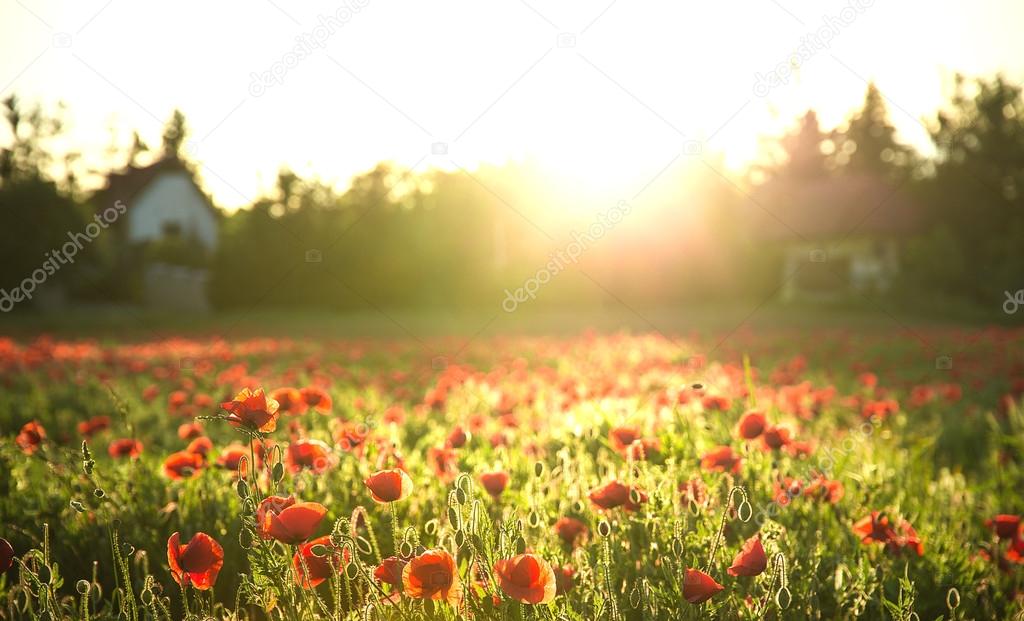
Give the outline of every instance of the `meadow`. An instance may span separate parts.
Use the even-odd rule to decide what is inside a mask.
[[[914,328],[787,325],[670,333],[649,329],[549,334],[387,336],[173,333],[115,335],[116,325],[92,338],[22,332],[0,341],[0,549],[0,617],[33,619],[689,619],[1005,619],[1020,614],[1024,545],[1019,523],[1024,466],[1024,331],[1009,328],[939,325]]]

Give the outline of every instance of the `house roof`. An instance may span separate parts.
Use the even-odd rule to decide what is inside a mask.
[[[812,239],[816,240],[854,235],[900,235],[918,230],[922,219],[921,205],[911,197],[903,184],[872,175],[845,173],[821,178],[799,179],[776,178],[758,187],[751,194],[751,199],[761,208],[754,221],[756,233],[765,239],[782,240]]]
[[[104,202],[112,203],[121,200],[130,208],[134,201],[145,188],[161,174],[172,172],[182,172],[187,175],[192,184],[203,198],[205,205],[218,217],[222,214],[214,207],[209,197],[197,183],[191,170],[178,158],[174,156],[167,156],[145,167],[129,166],[120,171],[110,173],[107,178],[106,185],[94,195]]]

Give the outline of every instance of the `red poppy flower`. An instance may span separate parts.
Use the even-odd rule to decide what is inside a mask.
[[[374,571],[374,576],[379,582],[389,584],[399,589],[402,589],[402,580],[403,572],[406,562],[398,557],[393,556],[383,559],[381,563]]]
[[[804,485],[801,480],[790,477],[784,477],[779,481],[773,482],[773,499],[779,506],[786,506],[795,498],[799,496],[803,493]]]
[[[455,426],[446,439],[446,446],[453,449],[463,448],[468,440],[468,435],[462,426]]]
[[[459,607],[463,597],[462,588],[454,559],[447,551],[440,549],[428,550],[412,559],[405,565],[402,575],[403,590],[410,597],[420,599],[445,600],[454,607]]]
[[[457,457],[453,449],[433,447],[428,450],[427,459],[428,463],[432,466],[435,474],[441,482],[447,484],[454,480],[458,473]]]
[[[213,444],[211,440],[204,436],[200,436],[191,441],[185,450],[185,452],[194,453],[204,457],[213,449]]]
[[[203,433],[203,426],[198,423],[192,422],[190,423],[184,423],[178,427],[177,433],[179,438],[183,440],[191,440],[201,436]]]
[[[741,418],[737,426],[737,435],[741,438],[747,440],[751,440],[759,437],[768,425],[766,416],[762,411],[752,410],[744,414]]]
[[[481,483],[488,493],[494,498],[499,497],[507,487],[510,477],[508,473],[504,471],[493,471],[480,474],[480,479]]]
[[[370,436],[369,431],[365,425],[350,423],[344,423],[334,436],[336,442],[342,450],[354,453],[358,456],[361,456],[368,440]]]
[[[588,531],[587,526],[580,520],[570,517],[561,517],[555,522],[554,529],[559,537],[568,544],[575,545],[578,539],[586,535]]]
[[[285,456],[285,462],[289,470],[293,473],[298,473],[304,469],[308,469],[317,474],[321,474],[331,466],[332,462],[329,446],[318,440],[299,440],[289,444]]]
[[[575,570],[570,566],[565,566],[561,567],[552,567],[555,576],[556,588],[556,596],[562,595],[571,591],[574,586],[574,582]]]
[[[810,482],[804,490],[804,495],[810,497],[829,502],[831,504],[836,504],[841,500],[845,493],[844,487],[840,481],[827,479],[824,475],[819,475],[819,477]]]
[[[204,465],[204,460],[202,455],[185,451],[181,451],[170,454],[165,460],[163,466],[163,472],[169,478],[177,480],[185,478],[192,478],[199,475]]]
[[[271,398],[279,403],[279,411],[286,415],[293,416],[304,414],[308,409],[308,405],[303,398],[301,393],[298,389],[287,387],[275,389],[271,394]]]
[[[195,534],[187,545],[180,545],[180,533],[176,532],[168,539],[167,548],[168,563],[173,577],[180,585],[190,585],[200,590],[207,590],[214,586],[219,572],[223,565],[223,550],[220,544],[207,534],[200,532]]]
[[[632,488],[616,480],[614,480],[589,493],[589,498],[594,505],[603,509],[611,509],[622,506],[629,511],[635,511],[639,509],[639,505],[647,501],[647,496],[637,488]],[[638,497],[638,502],[633,499],[633,491]]]
[[[222,468],[238,473],[239,466],[245,459],[246,465],[242,470],[243,477],[247,472],[248,466],[248,462],[250,458],[250,453],[246,446],[237,443],[233,443],[222,450],[217,459],[217,465]]]
[[[143,452],[143,444],[139,441],[132,438],[116,439],[110,443],[108,447],[108,454],[113,458],[122,458],[126,457],[133,458],[137,458]]]
[[[523,603],[531,604],[548,603],[554,599],[556,592],[556,585],[555,576],[550,564],[535,554],[522,554],[511,558],[498,560],[494,565],[494,571],[501,589],[509,596]]]
[[[705,395],[702,399],[702,405],[705,410],[712,411],[718,411],[725,412],[731,409],[732,405],[732,401],[728,397],[720,395]]]
[[[701,478],[697,477],[693,477],[677,486],[681,494],[681,502],[685,505],[693,504],[697,507],[707,507],[710,502],[710,496],[707,486]]]
[[[742,459],[739,454],[735,453],[730,446],[718,446],[704,454],[701,458],[701,466],[704,470],[723,472],[731,472],[734,474],[739,474],[742,464]]]
[[[315,386],[310,386],[301,389],[300,394],[304,402],[310,407],[322,414],[326,414],[330,412],[332,407],[332,399],[325,390]]]
[[[994,531],[1000,539],[1015,539],[1020,529],[1021,519],[1019,515],[1007,514],[998,514],[994,518],[986,520],[985,525]]]
[[[769,425],[763,432],[762,440],[764,447],[768,450],[777,450],[789,444],[791,440],[791,432],[789,428],[781,425]]]
[[[251,430],[267,433],[274,431],[276,428],[279,404],[274,400],[267,397],[262,388],[258,388],[254,391],[244,387],[232,400],[221,404],[221,408],[229,413],[228,421],[236,427],[241,426]]]
[[[109,428],[111,423],[109,416],[97,416],[78,423],[77,428],[80,434],[88,439],[93,435]]]
[[[853,526],[853,530],[861,539],[862,543],[887,543],[896,536],[895,531],[891,528],[888,517],[877,511],[872,511],[869,515],[857,521]]]
[[[642,437],[640,431],[636,427],[628,426],[620,426],[611,429],[609,432],[609,442],[612,448],[618,453],[624,455],[626,450],[634,441],[638,440]]]
[[[685,573],[683,584],[683,596],[690,604],[700,604],[708,600],[723,589],[724,587],[704,572],[697,569],[688,568]]]
[[[767,566],[767,557],[761,542],[759,535],[755,535],[746,541],[741,550],[734,559],[732,565],[727,569],[728,575],[749,577],[759,575],[764,572]]]
[[[15,555],[12,545],[6,539],[0,538],[0,574],[7,572],[13,565]]]
[[[366,479],[364,483],[371,492],[373,500],[379,503],[385,503],[399,501],[409,496],[413,490],[413,482],[404,470],[396,468],[377,472]]]
[[[300,545],[298,550],[293,557],[293,565],[296,584],[307,589],[315,588],[334,574],[340,574],[349,560],[351,555],[348,549],[336,548],[332,543],[328,534],[311,540]]]
[[[27,454],[33,454],[38,448],[46,437],[45,429],[37,422],[32,421],[25,424],[21,429],[16,438],[16,442],[23,452]]]
[[[327,511],[323,505],[313,502],[296,502],[294,497],[269,496],[260,503],[256,515],[258,532],[263,539],[274,539],[289,544],[296,544],[306,540],[313,536]]]

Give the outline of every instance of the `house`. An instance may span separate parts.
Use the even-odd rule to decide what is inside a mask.
[[[893,286],[900,271],[900,251],[906,238],[918,231],[922,214],[920,206],[899,183],[878,176],[859,173],[844,173],[829,176],[773,179],[755,189],[750,196],[759,211],[753,219],[755,235],[763,241],[777,245],[782,255],[780,280],[782,298],[788,300],[799,298],[829,299],[855,293],[885,292]]]
[[[169,156],[143,167],[132,166],[108,176],[106,185],[93,199],[98,208],[122,203],[125,210],[114,226],[118,269],[123,278],[140,278],[137,295],[146,306],[171,310],[205,310],[209,307],[206,286],[208,278],[207,263],[217,246],[221,215],[197,183],[191,169],[177,157]]]

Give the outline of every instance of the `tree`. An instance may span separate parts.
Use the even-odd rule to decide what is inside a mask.
[[[888,178],[902,178],[910,172],[916,160],[913,149],[897,141],[895,128],[890,121],[885,99],[874,83],[869,83],[862,108],[850,118],[845,129],[833,133],[833,140],[836,146],[833,159],[838,169],[879,175]]]
[[[790,177],[802,178],[823,176],[827,174],[826,156],[823,147],[827,137],[821,130],[817,116],[814,110],[808,110],[800,120],[798,126],[780,140],[780,144],[785,154],[785,163],[780,173]]]
[[[937,151],[936,174],[929,184],[928,193],[934,222],[947,224],[954,233],[958,249],[965,257],[966,271],[962,287],[987,304],[1001,298],[1004,291],[1021,289],[1024,264],[1020,235],[1024,228],[1024,99],[1021,87],[1010,83],[998,75],[991,79],[981,78],[969,81],[958,75],[950,108],[938,114],[931,133]]]
[[[175,109],[171,117],[165,125],[162,138],[162,148],[164,156],[169,157],[179,157],[183,146],[188,135],[189,131],[184,114],[179,109]]]

